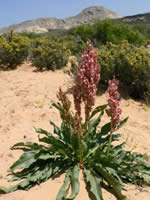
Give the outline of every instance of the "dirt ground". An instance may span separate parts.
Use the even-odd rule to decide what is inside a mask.
[[[55,108],[50,109],[50,100],[57,101],[56,96],[57,89],[61,86],[63,90],[68,91],[72,85],[72,81],[69,75],[64,73],[62,70],[54,72],[50,71],[40,72],[35,72],[33,66],[32,68],[28,62],[19,67],[13,71],[0,71],[0,146],[0,186],[8,186],[15,183],[9,183],[7,182],[10,177],[7,176],[7,170],[17,158],[21,155],[22,151],[20,150],[10,150],[11,146],[20,141],[37,141],[37,134],[34,130],[34,127],[52,131],[52,128],[49,124],[49,120],[51,120],[58,124],[60,124],[59,114]],[[122,118],[129,116],[129,119],[125,126],[120,131],[121,135],[121,140],[126,141],[126,149],[150,155],[150,109],[140,102],[136,102],[130,99],[121,99],[121,107],[123,110]],[[54,180],[50,180],[38,186],[36,186],[28,191],[18,191],[4,195],[0,195],[0,200],[56,200],[56,195],[63,181],[64,175]],[[126,194],[128,200],[150,200],[150,187],[143,188],[139,188],[135,186],[129,185],[124,193]],[[82,175],[80,175],[81,185],[79,194],[75,200],[89,200],[83,181]],[[101,105],[106,103],[107,98],[107,94],[97,95],[96,105]],[[113,196],[104,191],[104,200],[116,200]],[[69,92],[69,97],[72,101],[72,96]],[[107,120],[105,115],[103,123]]]

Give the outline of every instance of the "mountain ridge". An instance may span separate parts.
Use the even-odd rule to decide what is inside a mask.
[[[0,30],[0,34],[6,33],[7,32],[13,29],[15,33],[16,32],[29,32],[42,33],[47,32],[50,30],[64,30],[76,27],[77,26],[83,24],[91,24],[95,22],[97,20],[102,20],[108,18],[121,22],[131,24],[146,24],[150,26],[150,12],[146,13],[142,13],[134,15],[121,17],[117,13],[110,10],[101,6],[95,6],[91,7],[88,7],[83,10],[78,14],[74,16],[68,17],[63,19],[52,17],[43,18],[39,18],[31,20],[28,20],[21,23],[12,25],[8,27],[2,28]]]
[[[39,33],[48,32],[48,30],[59,29],[69,29],[77,26],[82,24],[89,23],[94,23],[95,20],[100,20],[108,18],[114,19],[120,18],[120,16],[116,13],[102,6],[95,6],[87,8],[86,8],[83,10],[78,14],[74,16],[68,17],[63,19],[55,18],[56,17],[41,18],[30,20],[25,21],[21,23],[12,25],[8,27],[5,27],[0,29],[0,33],[3,33],[8,32],[8,31],[13,29],[15,33],[16,32],[34,32]]]

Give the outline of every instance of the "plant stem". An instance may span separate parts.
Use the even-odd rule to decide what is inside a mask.
[[[108,146],[107,153],[107,157],[109,154],[111,145],[112,137],[112,130],[110,133]]]
[[[110,133],[108,147],[107,152],[107,156],[108,156],[110,151],[112,139],[112,132],[113,134],[112,127],[112,123],[111,121]]]
[[[79,130],[78,135],[78,140],[79,154],[79,160],[81,166],[82,164],[82,160],[81,147],[81,134]]]

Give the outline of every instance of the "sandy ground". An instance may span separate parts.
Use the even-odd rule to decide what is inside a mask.
[[[34,130],[34,127],[41,128],[48,130],[52,130],[49,124],[49,120],[52,120],[58,124],[60,124],[60,120],[59,115],[56,109],[49,109],[50,101],[52,100],[56,101],[56,93],[60,86],[67,91],[72,85],[72,81],[69,75],[63,73],[63,71],[51,72],[34,72],[34,68],[30,67],[30,64],[26,64],[13,71],[0,72],[0,146],[0,185],[7,186],[11,184],[8,181],[7,170],[12,164],[21,154],[21,150],[11,151],[10,147],[14,144],[21,141],[37,141],[37,134]],[[121,106],[123,110],[122,118],[129,116],[129,120],[126,124],[120,131],[122,135],[121,139],[127,142],[126,148],[138,152],[150,154],[150,109],[144,106],[140,102],[136,102],[130,99],[127,100],[121,99]],[[64,175],[54,180],[50,180],[27,191],[18,191],[5,195],[0,195],[0,200],[56,200],[56,195],[63,181]],[[125,193],[127,196],[128,200],[150,200],[150,187],[142,188],[138,188],[135,186],[127,186],[127,190]],[[85,184],[84,186],[82,175],[80,176],[81,184],[80,192],[76,199],[79,200],[88,200],[89,198],[85,189]],[[99,105],[106,103],[107,94],[97,95],[96,104]],[[116,200],[113,196],[104,191],[104,200]],[[68,98],[72,99],[71,93]],[[106,116],[104,116],[104,121],[106,121]]]

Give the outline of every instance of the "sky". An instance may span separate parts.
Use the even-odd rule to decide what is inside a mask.
[[[122,16],[127,16],[142,13],[150,12],[150,0],[0,0],[0,28],[19,23],[28,20],[30,20],[43,17],[49,17],[64,18],[77,15],[78,14],[84,9],[91,6],[103,6],[113,11]]]

